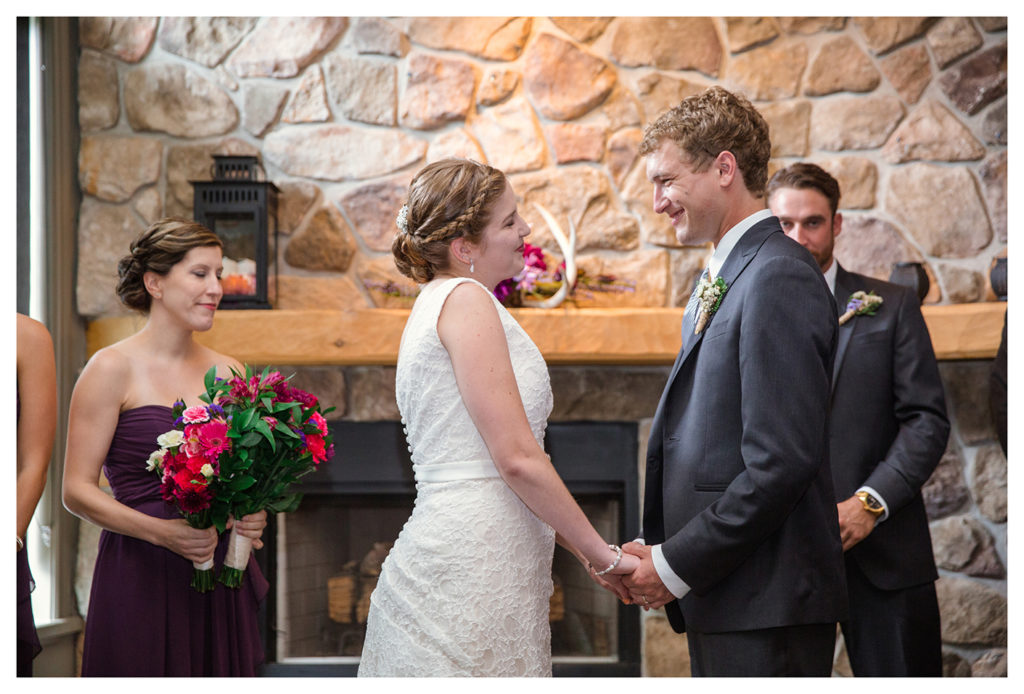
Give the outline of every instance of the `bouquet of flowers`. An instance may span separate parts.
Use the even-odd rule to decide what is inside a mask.
[[[224,530],[229,516],[239,517],[265,509],[271,512],[287,512],[297,509],[302,494],[289,491],[293,484],[334,455],[333,442],[323,415],[334,409],[321,410],[316,396],[289,385],[286,377],[268,368],[258,375],[247,365],[243,374],[232,369],[232,379],[216,378],[216,368],[209,369],[204,378],[205,392],[199,396],[206,406],[186,407],[181,399],[172,405],[176,428],[157,439],[161,448],[150,456],[149,466],[162,474],[165,501],[175,503],[192,525],[193,520]],[[231,587],[240,587],[251,550],[251,539],[239,535],[233,527],[219,581]],[[212,566],[195,567],[201,578],[193,577],[193,587],[201,591],[212,589]]]

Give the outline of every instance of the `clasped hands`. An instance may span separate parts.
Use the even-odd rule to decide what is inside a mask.
[[[595,582],[613,593],[625,604],[637,604],[646,610],[659,608],[677,598],[665,587],[655,569],[651,555],[651,547],[635,542],[629,542],[622,546],[623,554],[619,564],[613,571],[599,577],[592,568],[589,573]]]

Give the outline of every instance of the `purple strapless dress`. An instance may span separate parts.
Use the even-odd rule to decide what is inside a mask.
[[[268,591],[268,583],[251,557],[242,586],[235,590],[217,583],[214,590],[201,595],[189,586],[193,563],[169,550],[129,536],[103,530],[100,540],[87,615],[82,666],[82,676],[256,676],[264,658],[257,620],[258,607]],[[121,412],[103,468],[117,501],[154,517],[180,518],[176,509],[162,500],[158,475],[145,469],[149,454],[157,448],[156,437],[174,427],[169,407],[150,405]],[[222,565],[229,533],[223,534],[214,559],[217,569]]]

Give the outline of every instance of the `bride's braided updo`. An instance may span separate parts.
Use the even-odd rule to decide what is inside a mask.
[[[507,184],[505,175],[498,169],[469,160],[459,159],[444,159],[424,167],[412,181],[406,204],[399,213],[396,222],[398,229],[392,248],[396,265],[401,273],[419,283],[429,282],[440,272],[448,268],[448,247],[453,239],[463,237],[474,243],[480,243],[482,232],[488,223],[494,205],[504,192]]]
[[[206,227],[196,222],[181,218],[174,217],[161,219],[155,222],[130,244],[130,252],[118,262],[118,281],[116,292],[121,301],[129,308],[147,313],[151,305],[151,297],[144,284],[144,274],[149,271],[165,276],[192,248],[212,246],[223,248],[222,240]]]

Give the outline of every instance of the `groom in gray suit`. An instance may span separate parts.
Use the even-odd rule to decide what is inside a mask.
[[[664,607],[674,630],[687,633],[693,675],[715,676],[830,675],[837,622],[846,617],[846,588],[836,506],[829,463],[828,416],[830,381],[837,340],[837,309],[812,255],[786,236],[763,202],[770,148],[767,123],[746,99],[716,86],[684,100],[647,127],[640,147],[654,191],[654,212],[668,214],[682,245],[714,244],[714,251],[683,317],[681,348],[656,411],[648,445],[642,540],[622,547],[642,558],[641,568],[623,580],[634,602],[647,607]]]

